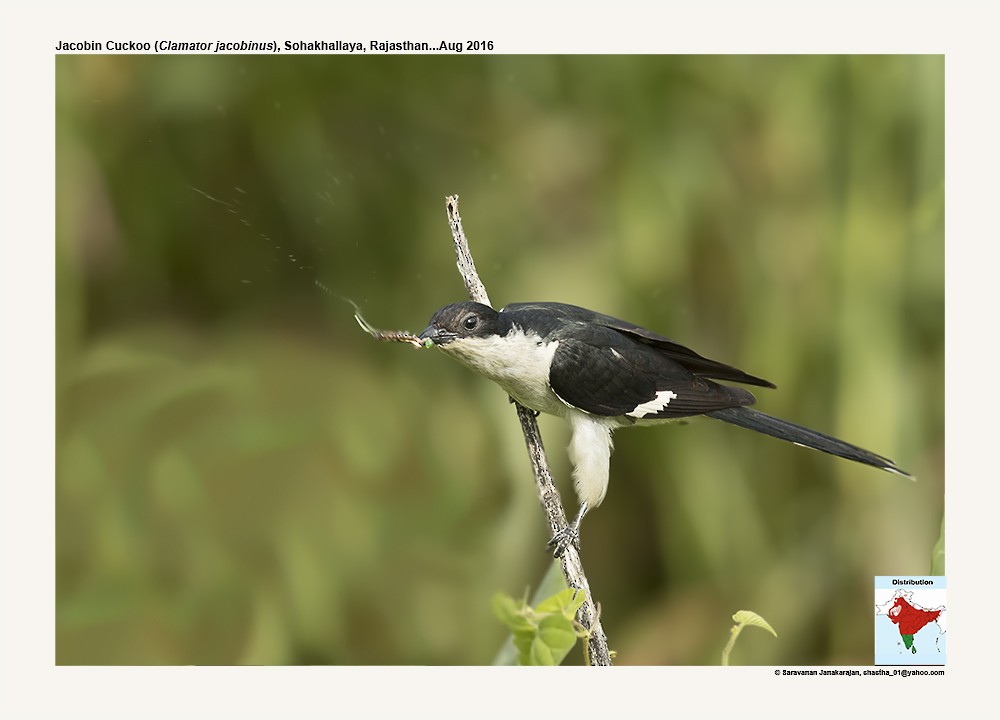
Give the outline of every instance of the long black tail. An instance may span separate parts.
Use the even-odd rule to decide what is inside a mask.
[[[783,420],[768,415],[746,407],[736,407],[707,412],[708,416],[802,446],[815,449],[850,460],[868,465],[907,477],[913,477],[899,468],[889,459],[817,431]]]

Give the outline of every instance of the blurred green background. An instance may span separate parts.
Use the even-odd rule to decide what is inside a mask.
[[[498,589],[518,597],[544,576],[546,531],[515,414],[502,391],[437,352],[376,343],[359,330],[348,306],[316,286],[353,299],[376,327],[420,331],[437,307],[464,298],[444,213],[444,196],[456,192],[478,267],[494,302],[560,299],[626,318],[779,385],[757,393],[759,409],[842,437],[891,457],[920,479],[916,483],[709,420],[617,433],[608,499],[583,525],[583,557],[618,664],[718,664],[734,611],[751,608],[770,622],[780,637],[745,632],[729,661],[733,664],[870,664],[873,656],[873,575],[927,574],[943,516],[944,160],[943,57],[67,56],[56,57],[57,169],[57,662],[64,664],[489,664],[506,636],[489,603]],[[542,417],[549,458],[570,512],[574,507],[563,422]]]

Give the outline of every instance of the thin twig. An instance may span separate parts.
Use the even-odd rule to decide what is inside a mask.
[[[567,518],[549,470],[541,437],[533,411],[515,402],[518,416],[524,435],[540,499],[553,536],[568,526]],[[588,654],[591,664],[611,666],[611,661],[607,642],[578,551],[571,543],[560,557],[562,569],[568,586],[585,592],[585,601],[577,613],[577,620],[589,631]],[[446,210],[455,245],[458,269],[464,281],[471,301],[491,305],[484,286],[477,273],[463,228],[458,208],[458,195],[446,197]]]
[[[446,197],[446,211],[455,246],[457,265],[459,271],[465,283],[470,300],[484,304],[492,307],[488,294],[477,272],[462,225],[458,204],[458,195]]]

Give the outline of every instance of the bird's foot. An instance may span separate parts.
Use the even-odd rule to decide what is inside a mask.
[[[571,545],[580,553],[580,541],[579,528],[583,518],[589,510],[589,504],[583,501],[574,520],[565,527],[557,532],[546,545],[553,551],[553,556],[559,559]]]
[[[553,557],[560,558],[571,545],[579,552],[580,550],[580,539],[579,530],[575,523],[571,523],[557,533],[548,541],[547,547],[553,551]]]

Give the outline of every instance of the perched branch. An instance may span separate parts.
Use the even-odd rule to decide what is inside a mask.
[[[515,403],[531,462],[541,503],[545,512],[552,536],[566,528],[568,524],[566,515],[550,473],[534,412],[519,403]],[[607,642],[582,564],[578,550],[571,544],[560,557],[561,566],[568,586],[584,591],[586,598],[577,615],[577,620],[585,627],[589,629],[588,656],[592,665],[611,665]],[[446,198],[446,210],[455,245],[458,269],[464,281],[471,300],[490,305],[486,290],[477,273],[463,228],[458,208],[458,195]]]
[[[457,267],[465,283],[470,300],[493,307],[486,290],[477,272],[463,229],[458,206],[458,195],[446,197],[446,209],[449,223],[452,233],[456,251]]]

